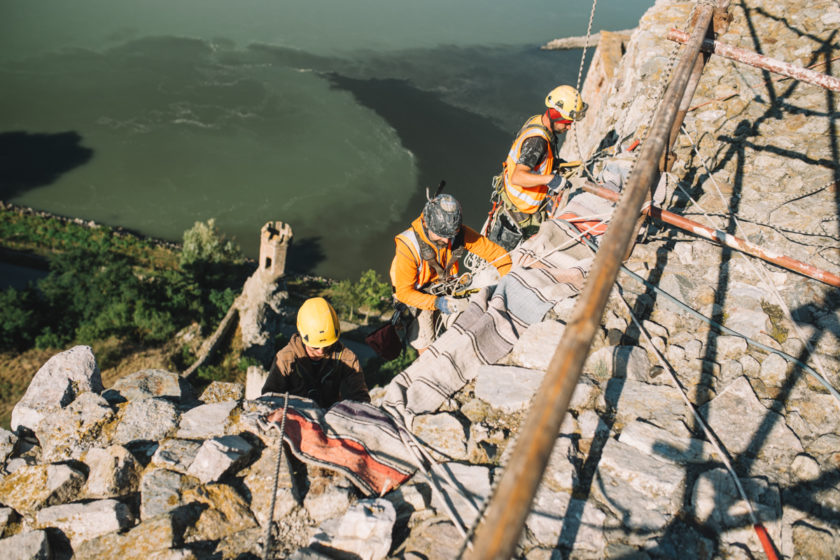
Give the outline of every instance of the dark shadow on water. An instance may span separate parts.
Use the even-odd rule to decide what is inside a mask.
[[[312,274],[319,263],[324,262],[325,256],[320,237],[305,237],[307,238],[293,239],[288,251],[286,265],[286,271],[290,273],[301,274]]]
[[[392,223],[395,234],[419,215],[425,201],[425,188],[437,186],[442,179],[447,181],[446,191],[460,200],[464,208],[464,222],[478,230],[487,210],[490,193],[490,178],[500,170],[501,163],[512,139],[510,134],[479,115],[452,106],[441,100],[439,95],[418,89],[406,80],[388,79],[357,79],[333,73],[327,76],[333,87],[347,90],[355,96],[359,103],[374,110],[395,129],[404,147],[415,156],[419,174],[417,185],[406,182],[405,188],[413,190],[409,205],[402,215],[383,216],[383,220]]]
[[[45,133],[30,133],[22,131],[0,133],[0,199],[7,200],[22,194],[26,191],[53,183],[63,174],[90,161],[94,153],[92,149],[81,146],[82,137],[74,131],[49,134]]]

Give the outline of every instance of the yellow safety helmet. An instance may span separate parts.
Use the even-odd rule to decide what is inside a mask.
[[[334,308],[322,297],[317,297],[306,300],[299,309],[297,316],[297,329],[305,344],[313,348],[323,348],[334,344],[338,339],[340,332],[340,324]]]
[[[580,94],[574,87],[566,85],[561,85],[551,90],[545,99],[545,105],[551,110],[560,115],[551,115],[553,120],[559,120],[578,121],[584,118],[588,105],[584,103]],[[560,116],[560,120],[553,117]]]

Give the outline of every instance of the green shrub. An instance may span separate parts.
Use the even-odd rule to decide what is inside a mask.
[[[199,264],[225,263],[232,264],[240,264],[243,260],[240,248],[232,241],[226,240],[215,225],[215,221],[212,217],[206,222],[195,222],[194,226],[183,233],[183,246],[179,261],[181,268],[187,268]]]
[[[365,321],[366,323],[371,313],[386,311],[391,305],[391,288],[389,284],[382,282],[374,270],[369,269],[361,274],[359,281],[354,283],[349,280],[343,280],[334,284],[330,289],[331,300],[338,313],[352,322],[357,312],[361,311],[365,313]]]

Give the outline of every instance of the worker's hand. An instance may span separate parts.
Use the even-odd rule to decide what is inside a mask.
[[[450,296],[438,296],[435,301],[435,307],[444,314],[459,313],[463,311],[468,307],[469,303],[468,299],[464,298],[457,298]]]
[[[552,179],[547,183],[548,189],[553,193],[557,193],[568,185],[568,181],[563,175],[559,174],[554,174]]]

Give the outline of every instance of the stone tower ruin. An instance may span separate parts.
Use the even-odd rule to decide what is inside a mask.
[[[259,261],[259,270],[271,280],[284,276],[288,248],[293,236],[291,226],[280,221],[266,223],[261,230]]]

